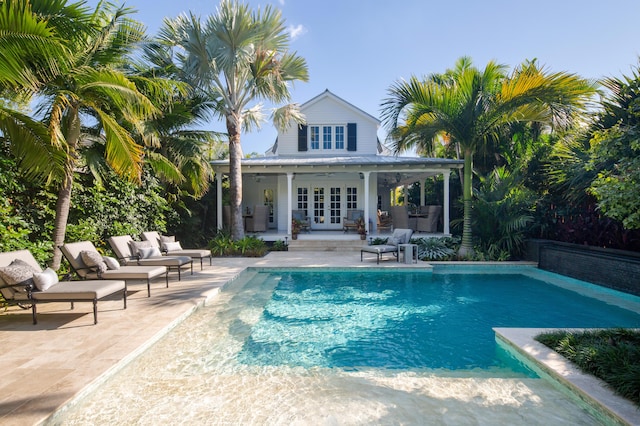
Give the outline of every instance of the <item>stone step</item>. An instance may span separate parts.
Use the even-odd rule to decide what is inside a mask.
[[[353,239],[345,240],[302,240],[293,240],[289,241],[288,251],[338,251],[359,252],[362,246],[367,244],[366,240]]]

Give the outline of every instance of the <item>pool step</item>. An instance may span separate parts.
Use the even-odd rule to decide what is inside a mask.
[[[308,240],[298,239],[298,240],[289,240],[289,251],[332,251],[359,252],[362,246],[367,244],[367,240],[363,241],[359,239],[353,239],[337,240],[333,239],[321,240],[320,239]]]

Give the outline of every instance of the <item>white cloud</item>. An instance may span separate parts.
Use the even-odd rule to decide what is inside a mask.
[[[279,4],[282,6],[286,5],[285,4],[285,0],[279,0]]]
[[[288,27],[288,31],[290,34],[292,40],[296,40],[299,37],[307,33],[307,29],[301,24],[300,24],[296,26],[291,25]]]

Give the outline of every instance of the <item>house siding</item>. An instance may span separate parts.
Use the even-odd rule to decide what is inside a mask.
[[[345,150],[313,150],[307,145],[307,151],[299,151],[298,134],[298,126],[294,125],[290,126],[288,130],[278,135],[278,154],[285,156],[294,156],[298,155],[306,157],[317,155],[337,155],[341,154],[350,155],[375,155],[377,151],[377,138],[378,122],[355,108],[330,96],[326,96],[307,106],[302,108],[309,125],[345,125]],[[355,123],[357,127],[357,151],[347,151],[347,127],[349,123]]]

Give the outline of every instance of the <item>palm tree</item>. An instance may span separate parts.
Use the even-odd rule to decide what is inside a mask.
[[[124,70],[130,53],[144,37],[144,26],[128,17],[132,10],[100,2],[95,11],[82,7],[83,2],[67,6],[65,1],[37,2],[39,9],[23,10],[23,15],[35,14],[36,18],[51,22],[53,35],[58,41],[64,37],[64,54],[60,59],[61,71],[42,78],[37,87],[38,114],[43,123],[25,119],[22,123],[12,124],[7,115],[0,117],[3,132],[10,141],[14,153],[25,154],[21,159],[21,167],[32,176],[44,176],[59,186],[53,234],[54,254],[51,266],[56,269],[60,266],[61,255],[57,247],[64,242],[74,174],[83,165],[81,153],[86,147],[96,143],[104,144],[104,154],[108,165],[119,175],[139,183],[143,161],[143,148],[132,138],[129,128],[141,125],[142,121],[156,113],[156,109],[147,97],[142,94]],[[147,86],[163,87],[171,91],[174,87],[166,81],[146,80]],[[38,143],[25,142],[21,137],[28,132],[38,135],[32,139]],[[77,14],[69,19],[61,19],[70,8]],[[94,125],[93,137],[86,123]],[[40,155],[42,150],[51,154],[46,157]],[[32,65],[25,62],[24,67],[28,68]]]
[[[171,55],[177,62],[176,66],[190,83],[208,97],[212,112],[225,121],[229,144],[231,216],[232,236],[236,241],[244,236],[241,206],[242,200],[242,185],[241,160],[243,156],[241,144],[241,132],[259,126],[263,116],[261,100],[277,105],[290,100],[290,84],[296,80],[307,81],[308,73],[305,60],[297,55],[288,51],[289,38],[281,13],[268,6],[262,11],[253,12],[245,5],[234,1],[222,0],[216,14],[210,16],[203,22],[193,14],[166,21],[159,35],[159,43],[176,52]],[[296,105],[287,105],[275,110],[271,117],[278,127],[284,127],[293,120],[300,122],[302,119]]]
[[[433,144],[442,137],[454,144],[464,161],[463,196],[464,206],[462,243],[458,254],[462,259],[473,255],[472,227],[472,188],[473,156],[476,151],[499,138],[508,126],[521,122],[536,122],[554,127],[569,125],[576,114],[584,109],[595,90],[593,84],[572,74],[563,72],[551,73],[537,66],[535,61],[523,63],[507,76],[506,66],[490,61],[483,71],[473,67],[470,58],[462,57],[457,62],[455,68],[442,74],[433,74],[422,81],[414,76],[408,81],[399,81],[393,84],[388,91],[389,97],[382,102],[383,121],[389,130],[394,150],[398,153],[414,146],[424,152],[433,152]]]

